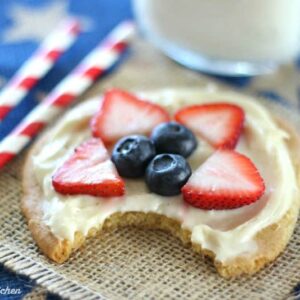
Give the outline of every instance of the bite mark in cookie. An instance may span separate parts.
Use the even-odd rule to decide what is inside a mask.
[[[107,227],[103,222],[103,216],[109,223],[111,218],[118,224],[134,224],[140,226],[147,223],[151,216],[158,222],[155,227],[153,222],[151,227],[169,230],[179,237],[182,231],[189,233],[184,240],[189,241],[193,244],[195,249],[213,255],[219,271],[225,276],[235,276],[242,273],[252,273],[277,256],[286,244],[294,224],[295,218],[298,212],[298,195],[296,190],[286,189],[290,185],[296,186],[294,165],[291,164],[290,150],[284,140],[286,136],[262,107],[251,99],[232,93],[216,93],[186,92],[174,91],[173,106],[169,111],[173,112],[187,105],[192,105],[203,102],[213,103],[217,99],[222,98],[239,105],[245,109],[246,115],[245,129],[237,145],[236,151],[241,152],[254,162],[266,183],[266,193],[261,199],[252,204],[237,209],[205,211],[185,204],[181,195],[169,197],[160,196],[149,192],[143,179],[126,180],[126,196],[118,198],[108,202],[104,199],[79,195],[66,198],[52,192],[46,184],[40,184],[47,182],[53,171],[52,167],[45,171],[44,166],[58,166],[63,163],[78,144],[73,140],[74,134],[70,125],[77,122],[81,118],[89,119],[95,111],[96,102],[84,105],[68,114],[49,134],[56,142],[51,157],[45,153],[43,145],[36,151],[34,161],[29,160],[35,174],[33,178],[39,179],[39,187],[42,193],[40,199],[42,205],[40,222],[48,227],[51,234],[55,236],[59,243],[67,240],[71,248],[75,245],[74,233],[78,232],[85,237],[92,228],[99,230]],[[193,172],[215,151],[203,140],[198,140],[199,145],[188,159]],[[165,109],[169,109],[170,100],[162,101],[164,92],[162,91],[148,98],[155,101],[155,95]],[[290,226],[280,227],[282,239],[277,236],[278,231],[273,231],[273,225],[287,219]],[[271,158],[278,173],[274,174],[268,170],[268,165],[264,163],[267,157]],[[85,141],[90,135],[86,127],[77,132]],[[69,231],[59,223],[63,218],[76,231]],[[90,212],[89,227],[84,222],[86,208]],[[276,247],[267,248],[273,237],[277,239]],[[179,226],[167,226],[168,220],[177,222]],[[30,196],[27,191],[24,202],[28,203]],[[89,107],[86,113],[79,113],[85,107]],[[58,201],[59,207],[52,200],[54,196]],[[176,99],[186,99],[185,105]],[[43,247],[44,252],[51,257],[50,252]],[[61,144],[68,145],[66,149],[61,148]],[[80,213],[76,214],[78,204],[80,208]],[[41,244],[40,240],[35,234],[35,239]],[[66,216],[68,206],[71,210]],[[27,209],[26,215],[30,217],[30,213]],[[47,220],[43,215],[47,211]],[[279,201],[283,196],[286,201]],[[72,220],[79,220],[75,224]],[[44,238],[43,242],[48,243]]]

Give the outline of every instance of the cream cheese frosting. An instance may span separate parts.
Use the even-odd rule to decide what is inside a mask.
[[[217,260],[224,262],[238,256],[251,255],[257,250],[255,235],[265,227],[278,221],[287,211],[291,207],[297,188],[295,172],[285,141],[290,136],[284,131],[279,129],[266,109],[251,98],[232,92],[222,92],[210,87],[201,90],[167,89],[145,93],[138,93],[144,98],[160,104],[172,113],[183,106],[194,104],[217,102],[225,102],[234,103],[242,107],[245,111],[246,115],[244,131],[237,146],[236,150],[250,157],[260,172],[266,184],[266,191],[263,197],[253,204],[236,209],[228,210],[202,210],[191,206],[184,202],[181,195],[173,197],[164,197],[149,192],[143,180],[126,180],[126,193],[125,197],[102,198],[83,195],[73,196],[66,196],[56,193],[52,186],[51,178],[56,169],[65,161],[79,144],[90,136],[89,121],[92,116],[99,108],[100,98],[87,101],[79,105],[66,114],[51,132],[48,140],[39,152],[33,158],[34,173],[42,190],[43,221],[47,224],[56,237],[73,241],[75,232],[79,231],[85,236],[91,228],[100,228],[107,217],[116,212],[153,212],[181,221],[182,227],[191,231],[191,239],[193,243],[201,244],[202,248],[210,250],[215,253]],[[204,140],[199,140],[199,144],[196,150],[189,159],[192,169],[196,169],[214,151]]]

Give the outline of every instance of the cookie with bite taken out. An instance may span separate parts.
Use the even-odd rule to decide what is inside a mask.
[[[299,208],[299,177],[298,136],[292,128],[276,118],[261,104],[249,97],[233,92],[223,92],[194,89],[172,89],[136,94],[117,89],[107,91],[101,99],[93,99],[78,105],[63,116],[56,125],[41,137],[32,148],[25,164],[23,178],[24,192],[22,208],[33,236],[41,250],[51,259],[59,263],[66,261],[74,251],[82,245],[87,237],[101,231],[128,224],[168,230],[194,249],[212,258],[220,275],[228,277],[254,273],[276,258],[284,249],[293,231]]]

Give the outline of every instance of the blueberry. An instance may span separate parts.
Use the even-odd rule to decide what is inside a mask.
[[[123,138],[118,141],[114,147],[112,154],[112,160],[117,168],[118,172],[122,177],[135,178],[143,176],[146,168],[148,164],[151,160],[156,154],[155,147],[153,143],[150,139],[145,136],[141,135],[132,135]]]
[[[197,141],[194,135],[191,130],[180,124],[176,122],[166,122],[168,123],[163,123],[154,128],[151,137],[155,145],[156,149],[158,153],[172,153],[182,155],[183,157],[187,157],[196,149],[197,145]]]
[[[145,177],[146,183],[150,191],[160,195],[167,196],[171,196],[175,195],[180,194],[181,188],[187,181],[191,174],[191,169],[185,158],[179,155],[175,154],[160,154],[155,156],[148,166],[146,170]]]

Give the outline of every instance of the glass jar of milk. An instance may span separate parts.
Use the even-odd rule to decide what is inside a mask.
[[[136,17],[142,31],[152,42],[169,56],[180,63],[192,68],[210,73],[235,76],[260,74],[270,72],[280,64],[292,60],[300,54],[300,0],[133,0]]]

